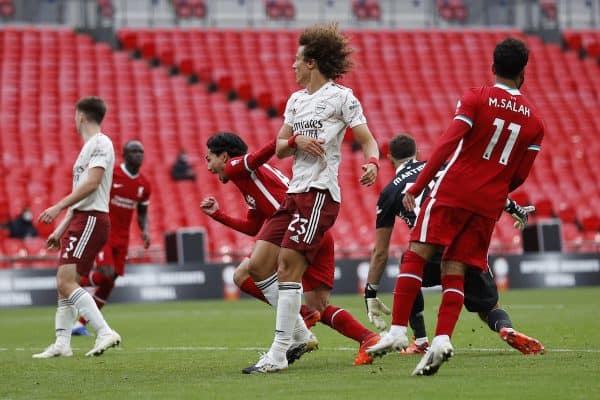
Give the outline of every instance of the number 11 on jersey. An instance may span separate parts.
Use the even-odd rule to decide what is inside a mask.
[[[499,162],[504,165],[507,165],[508,159],[516,141],[520,131],[521,125],[512,122],[507,126],[510,133],[509,137],[507,141],[501,154]],[[496,118],[493,123],[496,128],[488,145],[485,150],[483,157],[484,159],[489,160],[493,151],[493,150],[497,143],[506,121],[500,118]]]

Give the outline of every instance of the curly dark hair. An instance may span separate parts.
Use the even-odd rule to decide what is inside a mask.
[[[523,41],[509,37],[496,45],[493,55],[493,60],[495,68],[496,74],[501,77],[509,79],[515,79],[525,67],[528,62],[529,51]]]
[[[391,156],[397,160],[401,160],[407,158],[414,157],[416,154],[416,144],[415,140],[412,136],[405,134],[400,135],[396,136],[390,141],[389,148],[389,152]]]
[[[299,37],[299,45],[304,47],[304,60],[311,59],[315,61],[320,72],[328,79],[334,80],[339,78],[351,69],[352,63],[349,58],[353,51],[349,46],[348,40],[340,33],[338,23],[330,23],[326,24],[318,24],[304,30]]]
[[[238,157],[247,153],[248,149],[246,144],[239,136],[234,133],[228,132],[218,132],[208,139],[206,144],[208,149],[213,153],[217,155],[227,152],[230,157]]]

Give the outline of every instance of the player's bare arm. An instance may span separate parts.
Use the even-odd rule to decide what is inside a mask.
[[[60,240],[62,236],[66,230],[71,221],[73,216],[73,212],[69,209],[59,224],[56,228],[48,237],[46,242],[48,250],[60,250]]]
[[[371,257],[367,282],[371,284],[379,284],[382,275],[388,262],[390,240],[392,235],[393,227],[385,227],[383,228],[377,228],[375,234],[375,245]]]
[[[366,123],[356,126],[352,130],[356,140],[362,148],[366,160],[367,160],[366,164],[362,165],[362,170],[364,171],[360,178],[360,184],[367,186],[371,186],[375,181],[377,177],[379,168],[379,151],[378,146]]]
[[[148,208],[147,204],[138,204],[137,209],[137,219],[138,225],[141,231],[141,236],[145,250],[149,248],[151,242],[149,233],[148,228],[148,214],[147,212]]]
[[[86,180],[80,183],[72,192],[57,203],[43,211],[40,215],[38,219],[41,222],[48,224],[52,223],[57,218],[61,211],[67,208],[85,198],[95,191],[99,186],[102,180],[104,173],[104,169],[101,167],[94,167],[89,170]]]

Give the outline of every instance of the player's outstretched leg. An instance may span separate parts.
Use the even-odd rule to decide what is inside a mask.
[[[426,375],[434,375],[438,370],[442,364],[455,354],[448,335],[439,335],[434,338],[428,352],[424,355],[412,373],[413,376]]]
[[[543,354],[545,350],[544,346],[536,339],[528,336],[511,328],[502,328],[499,333],[501,338],[505,341],[512,347],[518,350],[523,354],[528,355]]]
[[[369,365],[373,363],[373,356],[368,354],[367,354],[366,350],[379,342],[380,338],[379,334],[375,333],[371,333],[373,334],[369,336],[364,340],[360,344],[359,350],[355,359],[353,363],[354,366],[363,365]]]

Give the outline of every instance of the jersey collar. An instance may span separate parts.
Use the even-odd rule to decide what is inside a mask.
[[[395,172],[396,172],[396,174],[407,166],[407,164],[412,163],[416,161],[416,158],[411,158],[398,166]]]
[[[134,179],[138,177],[139,175],[139,171],[137,175],[136,173],[135,175],[130,173],[127,169],[124,162],[120,166],[122,170],[129,178]]]
[[[510,87],[501,83],[497,83],[493,86],[502,89],[508,92],[509,94],[514,95],[519,95],[521,94],[519,90],[520,89],[512,88]]]

